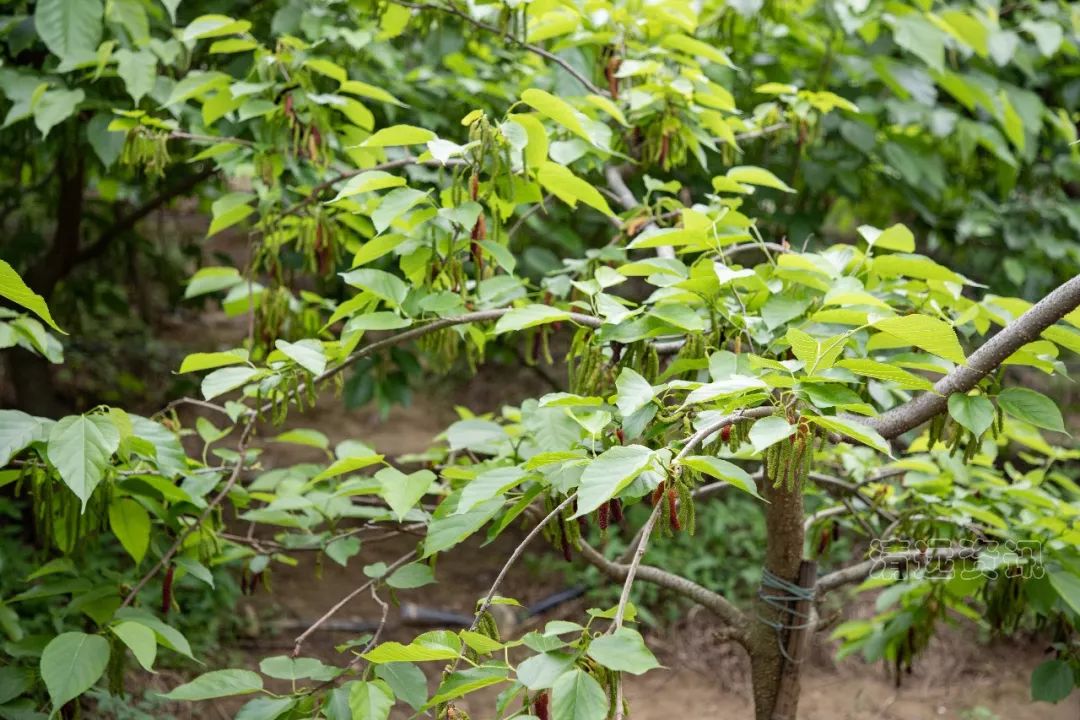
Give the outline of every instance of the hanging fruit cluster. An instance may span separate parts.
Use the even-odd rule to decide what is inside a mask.
[[[695,533],[695,506],[692,492],[699,479],[697,474],[680,466],[655,488],[651,497],[653,506],[663,503],[659,517],[659,525],[664,535],[671,536],[676,532],[684,531],[691,535]]]
[[[428,358],[431,369],[439,373],[445,373],[449,371],[460,356],[461,340],[456,330],[450,326],[423,335],[417,341],[417,346]]]
[[[546,523],[542,531],[544,536],[552,546],[560,550],[567,562],[571,562],[573,550],[580,550],[581,535],[585,522],[584,518],[573,518],[576,508],[576,503],[570,503],[568,507],[564,508],[553,521]],[[564,500],[547,494],[545,500],[545,513],[550,514]]]
[[[1004,418],[1002,409],[998,406],[995,411],[994,419],[989,429],[977,436],[972,432],[952,420],[944,413],[936,415],[930,422],[928,430],[928,448],[933,449],[939,442],[948,446],[950,457],[955,456],[962,451],[965,463],[970,462],[978,452],[987,433],[996,439],[1003,431]]]
[[[31,495],[36,537],[42,545],[64,553],[70,553],[86,539],[109,527],[108,510],[112,497],[112,482],[106,478],[91,495],[83,512],[82,502],[71,490],[40,465],[27,465],[23,469],[15,486],[16,497],[27,489]]]
[[[752,421],[742,420],[737,420],[722,428],[718,434],[718,441],[724,444],[730,452],[735,453],[748,439]]]
[[[641,149],[641,156],[646,163],[657,166],[665,170],[685,164],[689,147],[682,129],[684,125],[678,114],[669,109],[644,128],[644,137]]]
[[[814,433],[807,421],[803,420],[797,424],[795,432],[783,440],[775,443],[765,449],[763,457],[763,471],[766,479],[772,482],[774,488],[778,488],[782,483],[788,492],[795,492],[806,479],[812,469]]]
[[[580,328],[574,336],[566,359],[571,392],[584,396],[605,395],[613,390],[619,369],[628,367],[641,375],[650,383],[656,382],[660,374],[660,360],[655,345],[644,340],[625,345],[613,342],[610,358],[601,346],[593,343],[593,331],[587,328]]]
[[[150,177],[163,177],[165,169],[170,161],[170,157],[167,145],[170,134],[168,130],[156,130],[141,124],[135,126],[127,133],[120,157],[121,163],[128,166],[142,168]]]

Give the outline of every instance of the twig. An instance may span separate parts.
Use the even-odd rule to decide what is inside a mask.
[[[653,510],[642,530],[631,562],[627,570],[619,601],[612,625],[612,630],[619,630],[622,626],[631,588],[647,546],[648,541],[658,519],[663,503],[659,500],[654,506]]]
[[[382,579],[385,575],[381,577],[371,579],[349,593],[335,604],[294,640],[294,646],[292,652],[292,657],[298,657],[303,644],[310,635],[314,633],[316,629],[328,620],[350,601]],[[415,555],[416,551],[412,550],[397,559],[387,567],[386,574],[409,561]]]
[[[454,15],[480,29],[496,34],[504,39],[560,66],[591,93],[603,96],[609,96],[608,92],[598,87],[565,60],[539,46],[521,40],[510,33],[504,31],[499,28],[474,18],[467,13],[454,7],[431,3],[415,3],[402,0],[390,0],[395,4],[417,10],[432,10],[439,11]]]
[[[194,142],[213,144],[234,144],[252,147],[257,144],[253,141],[231,136],[213,136],[196,134],[180,131],[172,131],[169,135],[169,139],[173,139],[186,140]]]
[[[521,555],[525,549],[543,529],[547,524],[557,516],[577,498],[576,491],[565,499],[536,525],[516,547],[508,559],[504,564],[485,597],[475,613],[475,617],[470,630],[475,630],[482,614],[489,609],[495,594],[511,568]]]

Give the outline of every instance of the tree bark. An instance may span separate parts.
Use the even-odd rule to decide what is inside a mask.
[[[785,668],[785,660],[780,648],[786,638],[778,634],[775,624],[793,624],[790,615],[759,599],[756,603],[757,620],[752,620],[748,648],[751,660],[751,672],[756,720],[772,720],[782,686],[785,696],[783,705],[794,715],[799,693],[799,666],[790,664]],[[804,509],[801,483],[797,483],[790,492],[783,483],[774,489],[768,479],[762,479],[762,494],[768,503],[765,507],[766,534],[766,551],[765,568],[775,576],[789,582],[798,583],[804,540]]]
[[[48,301],[57,285],[70,271],[75,264],[80,245],[85,189],[85,156],[77,151],[73,155],[66,149],[60,152],[56,160],[59,183],[57,203],[56,228],[52,242],[47,251],[26,273],[24,278],[29,287]],[[15,406],[31,414],[54,417],[64,414],[68,409],[54,391],[50,363],[43,357],[24,351],[16,351],[8,354],[8,373],[14,383]]]

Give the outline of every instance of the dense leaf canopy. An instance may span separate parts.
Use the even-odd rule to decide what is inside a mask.
[[[1080,677],[1080,488],[1064,415],[1044,390],[1080,348],[1080,232],[1076,57],[1080,10],[1065,3],[795,2],[512,2],[496,4],[349,1],[44,0],[7,2],[0,17],[3,172],[4,263],[0,265],[0,344],[61,362],[64,330],[86,337],[98,312],[79,270],[105,262],[88,282],[124,281],[132,255],[156,256],[138,236],[138,222],[181,195],[198,195],[210,216],[208,237],[237,237],[249,250],[241,263],[201,255],[176,304],[214,302],[249,325],[241,347],[193,352],[170,368],[197,377],[201,396],[180,398],[150,418],[113,406],[53,419],[0,409],[0,484],[25,496],[42,564],[0,600],[0,622],[16,662],[1,668],[0,714],[46,712],[80,696],[131,655],[149,670],[160,648],[188,656],[188,641],[167,623],[174,577],[214,582],[209,568],[226,564],[256,575],[307,550],[359,566],[357,536],[406,526],[424,538],[394,565],[368,564],[360,591],[415,588],[437,580],[433,559],[476,535],[493,538],[523,522],[535,534],[627,583],[618,606],[516,638],[501,638],[490,613],[499,583],[480,602],[469,630],[425,632],[408,644],[371,639],[336,668],[304,655],[305,631],[290,657],[266,658],[256,671],[214,668],[165,696],[179,702],[252,694],[245,718],[386,718],[396,702],[452,719],[463,695],[499,685],[501,718],[524,706],[562,720],[622,717],[622,683],[657,666],[634,623],[628,592],[634,578],[666,587],[712,610],[752,654],[759,717],[777,703],[778,631],[804,630],[773,605],[741,609],[720,594],[641,561],[650,541],[694,530],[695,506],[718,492],[744,492],[758,503],[770,530],[763,583],[796,581],[803,558],[821,564],[815,600],[849,583],[880,589],[876,617],[840,625],[841,650],[908,666],[943,618],[957,615],[1007,631],[1022,617],[1058,628],[1057,657],[1034,672],[1035,697],[1060,700]],[[466,410],[413,466],[355,438],[334,445],[302,419],[322,387],[348,380],[351,395],[388,401],[394,384],[376,381],[408,351],[431,373],[476,366],[505,348],[567,369],[559,390],[483,416]],[[588,521],[605,528],[637,502],[653,507],[629,557],[610,559],[581,536]],[[265,468],[259,451],[270,440],[321,449],[324,462]],[[86,544],[117,542],[126,559],[103,577],[69,560]],[[40,602],[69,603],[45,637],[21,625]],[[260,541],[229,534],[220,507],[265,530]],[[825,541],[835,530],[858,538],[860,557],[832,556]],[[436,690],[416,686],[417,663],[446,667]],[[292,693],[272,694],[263,678],[292,681]]]

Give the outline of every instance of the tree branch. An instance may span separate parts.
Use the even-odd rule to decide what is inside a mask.
[[[741,644],[746,645],[746,628],[748,621],[744,613],[724,597],[682,577],[653,566],[639,564],[636,574],[637,578],[668,589],[701,605],[712,612],[738,632],[733,638]],[[589,544],[582,540],[581,545],[583,558],[615,580],[624,580],[631,570],[631,566],[609,560]]]
[[[187,194],[204,181],[218,173],[216,168],[209,166],[166,189],[159,194],[120,219],[104,230],[93,243],[78,252],[73,264],[78,264],[94,258],[103,253],[111,242],[134,228],[137,223],[174,199]]]
[[[384,575],[379,578],[372,578],[345,596],[327,611],[295,639],[291,657],[298,657],[304,641],[319,627],[328,620],[349,602],[369,588],[373,587],[376,582],[386,576],[393,570],[407,562],[415,555],[416,551],[412,550],[401,556],[387,567]]]
[[[946,411],[949,395],[956,393],[965,393],[975,387],[980,380],[1000,366],[1002,362],[1024,345],[1038,339],[1041,333],[1080,305],[1080,274],[1060,286],[1034,305],[1024,314],[995,335],[969,356],[967,364],[958,366],[934,384],[934,391],[924,393],[901,405],[873,418],[856,418],[874,429],[886,439],[892,439]]]
[[[934,561],[951,561],[961,559],[975,559],[978,555],[980,549],[973,547],[963,548],[944,548],[921,550],[913,550],[887,554],[833,572],[821,577],[815,585],[815,593],[819,596],[824,593],[845,585],[860,582],[870,576],[873,572],[891,568],[915,566],[925,566]]]
[[[473,26],[499,36],[505,40],[558,65],[569,74],[591,93],[607,97],[609,93],[594,84],[580,72],[566,61],[556,55],[537,45],[522,41],[510,33],[504,31],[497,27],[476,19],[467,13],[454,7],[432,3],[415,3],[402,0],[390,0],[395,4],[417,10],[431,10],[443,12],[456,16]]]

